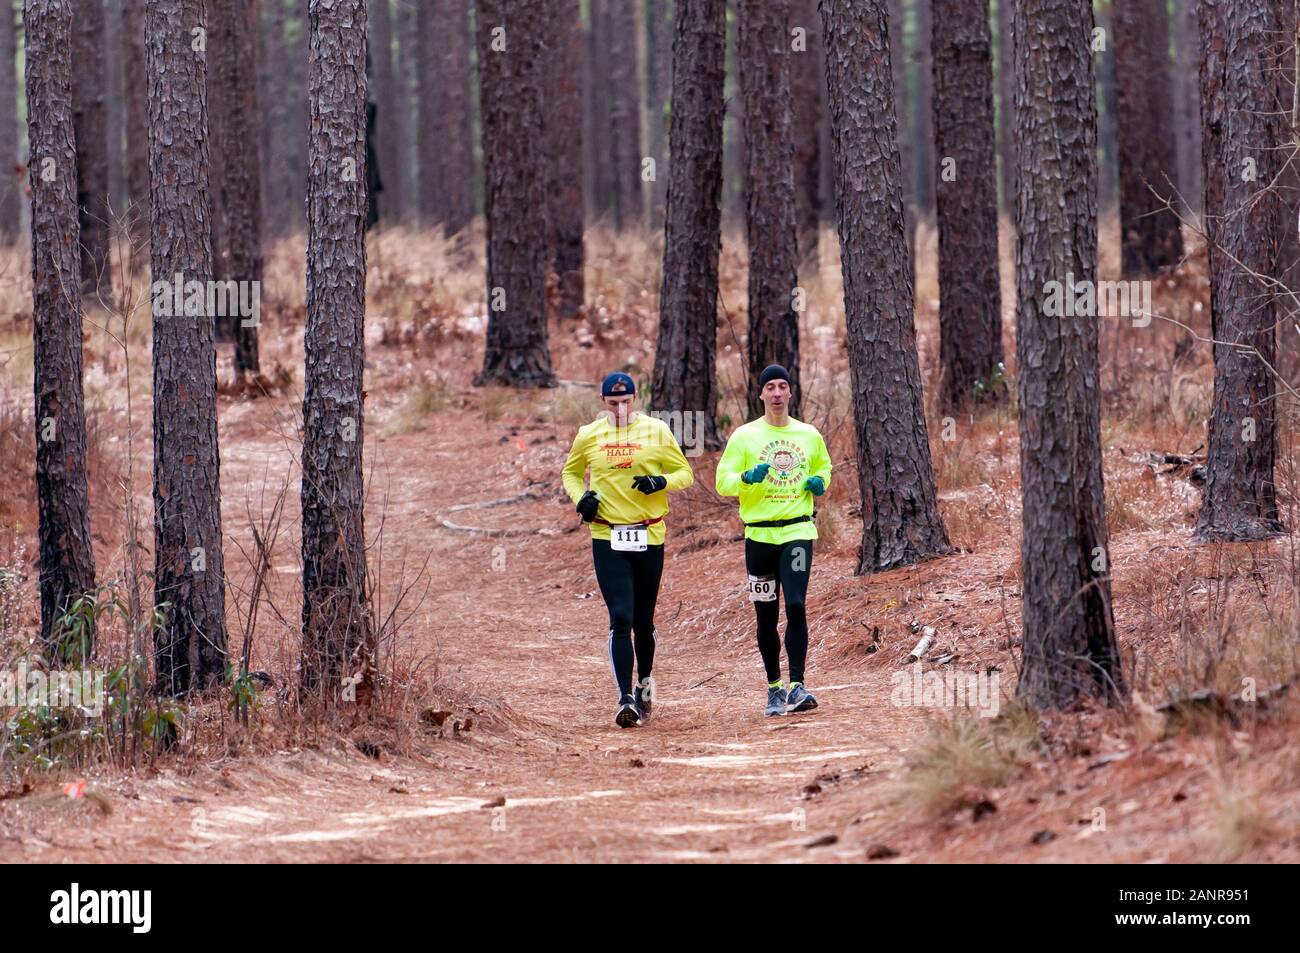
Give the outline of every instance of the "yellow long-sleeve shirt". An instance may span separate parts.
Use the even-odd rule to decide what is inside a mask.
[[[563,470],[563,485],[575,505],[585,492],[584,474],[590,470],[590,488],[598,493],[599,505],[596,517],[612,524],[633,524],[664,516],[669,511],[667,493],[689,487],[694,481],[693,472],[667,423],[640,412],[624,427],[615,426],[611,415],[605,413],[595,421],[579,429]],[[633,487],[633,476],[644,475],[663,475],[668,483],[665,490],[645,495]],[[666,534],[665,521],[648,526],[648,542],[652,545],[663,544]],[[592,538],[609,540],[609,525],[593,522],[590,526]]]
[[[762,417],[736,428],[731,435],[716,469],[715,486],[719,495],[739,497],[739,515],[745,523],[780,520],[813,514],[815,496],[803,487],[810,476],[821,477],[826,488],[830,485],[832,466],[823,438],[815,427],[790,417],[786,427],[773,427]],[[807,521],[780,527],[746,527],[746,538],[779,545],[798,539],[815,539],[819,536],[814,522]],[[759,463],[768,463],[771,467],[761,483],[750,485],[743,483],[741,475]]]

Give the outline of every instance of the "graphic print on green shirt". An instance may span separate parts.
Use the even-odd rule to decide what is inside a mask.
[[[780,520],[813,514],[815,497],[803,487],[810,476],[820,476],[829,489],[832,466],[823,438],[815,427],[791,417],[786,427],[774,427],[762,417],[736,428],[732,434],[717,467],[715,483],[718,494],[739,497],[741,519],[746,523]],[[817,539],[816,525],[810,520],[781,527],[746,527],[745,537],[758,541],[779,544],[798,539]],[[761,484],[744,484],[740,475],[761,462],[771,466]]]

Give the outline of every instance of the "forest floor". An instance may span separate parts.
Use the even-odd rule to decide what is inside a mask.
[[[942,507],[958,553],[891,573],[855,576],[858,515],[850,428],[843,399],[816,408],[838,470],[821,516],[809,596],[809,685],[822,702],[817,711],[768,720],[734,506],[711,492],[715,453],[693,458],[698,484],[671,499],[667,563],[659,604],[655,719],[641,728],[618,730],[606,645],[607,615],[592,573],[589,541],[558,481],[575,426],[590,417],[589,387],[525,394],[469,386],[480,329],[442,330],[435,342],[406,334],[380,303],[368,330],[367,412],[368,528],[384,611],[402,594],[396,636],[385,648],[396,697],[378,723],[323,732],[281,713],[293,670],[298,568],[295,389],[257,401],[228,395],[221,400],[223,516],[233,618],[251,575],[241,552],[285,488],[283,529],[274,545],[269,598],[256,630],[252,667],[269,670],[278,682],[242,735],[217,703],[195,712],[203,745],[126,768],[87,767],[80,798],[63,793],[71,774],[31,774],[22,789],[0,792],[0,860],[17,862],[668,861],[1294,862],[1300,858],[1300,703],[1294,691],[1245,708],[1157,710],[1165,698],[1208,687],[1217,705],[1249,673],[1264,687],[1295,674],[1295,557],[1288,540],[1237,547],[1199,547],[1188,534],[1198,493],[1183,475],[1151,466],[1141,451],[1186,449],[1180,422],[1143,429],[1112,420],[1104,439],[1117,625],[1137,692],[1128,707],[1035,716],[1012,702],[1020,634],[1015,419],[982,418],[953,447],[934,440]],[[597,305],[580,334],[588,343],[555,342],[559,377],[590,383],[604,366],[647,363],[653,326],[632,308],[620,327]],[[999,718],[898,692],[912,681],[913,620],[938,629],[922,670],[999,677]],[[97,492],[121,478],[122,414],[97,411],[92,443],[97,557],[102,568],[120,558],[121,514]],[[264,336],[265,359],[294,367],[301,328]],[[33,523],[28,505],[0,498],[11,552]],[[833,369],[838,345],[812,327],[806,361]],[[134,475],[138,503],[149,504],[146,402],[143,474]],[[498,536],[449,529],[444,522],[516,533]],[[736,357],[720,343],[723,380]],[[87,404],[105,401],[92,377]],[[491,508],[452,509],[527,495]]]

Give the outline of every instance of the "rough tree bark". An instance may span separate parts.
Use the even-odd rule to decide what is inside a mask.
[[[1023,501],[1021,554],[1023,658],[1018,695],[1038,708],[1065,707],[1084,695],[1114,696],[1125,686],[1111,608],[1108,544],[1101,463],[1097,318],[1050,306],[1049,283],[1094,282],[1097,264],[1097,181],[1095,87],[1090,41],[1094,20],[1089,0],[1016,0],[1015,15],[1019,180],[1034,185],[1017,193],[1017,336],[1021,488]]]
[[[717,328],[716,312],[721,216],[724,63],[726,36],[724,0],[675,0],[669,171],[659,325],[651,397],[652,409],[703,414],[705,449],[722,449],[722,440],[716,425],[717,395],[715,364]]]
[[[80,272],[72,84],[72,0],[25,0],[24,9],[26,76],[30,161],[34,350],[33,358],[36,436],[36,478],[40,567],[38,585],[41,608],[40,640],[50,664],[84,663],[81,653],[89,655],[92,645],[69,645],[59,622],[71,601],[94,589],[94,562],[90,536],[82,373],[82,316],[79,293]]]
[[[476,8],[487,229],[487,298],[489,314],[484,362],[474,386],[497,383],[518,387],[549,387],[555,385],[548,345],[546,281],[547,266],[546,170],[536,153],[545,149],[543,88],[547,79],[544,49],[546,6],[544,0],[480,0]]]
[[[844,280],[845,310],[857,444],[857,461],[862,503],[863,531],[857,574],[885,570],[951,551],[939,510],[923,411],[922,389],[913,322],[913,295],[905,241],[902,184],[887,17],[883,0],[822,0],[827,78],[837,182],[837,207]]]
[[[261,172],[256,43],[257,6],[255,0],[208,0],[211,26],[208,39],[210,102],[210,137],[223,159],[214,165],[214,219],[221,223],[213,232],[220,237],[220,245],[213,245],[215,279],[251,284],[262,280],[260,181]],[[258,327],[233,312],[238,309],[226,308],[229,314],[217,317],[218,339],[234,341],[235,376],[259,371]],[[253,300],[241,294],[241,300]]]
[[[805,31],[803,49],[793,49],[791,54],[792,132],[794,143],[794,172],[797,212],[799,259],[816,267],[822,211],[821,176],[822,172],[821,135],[825,115],[821,28],[816,0],[795,0],[790,7],[790,28],[800,27]]]
[[[437,138],[440,155],[441,203],[446,230],[450,235],[460,231],[472,220],[475,211],[474,162],[471,120],[472,112],[470,88],[471,71],[469,49],[473,39],[470,34],[467,0],[436,0],[439,57],[438,66]]]
[[[1149,275],[1179,263],[1184,252],[1179,218],[1158,196],[1173,200],[1177,176],[1175,112],[1170,79],[1168,10],[1166,0],[1126,0],[1115,7],[1113,44],[1116,91],[1116,132],[1120,211],[1122,271],[1126,275]]]
[[[947,412],[958,412],[971,400],[1000,400],[1006,395],[998,369],[1003,360],[1000,288],[998,266],[998,218],[991,37],[987,0],[952,0],[933,21],[934,116],[935,150],[941,167],[936,184],[936,208],[939,244],[940,340],[941,369],[940,407]]]
[[[166,622],[155,631],[156,685],[160,694],[179,695],[218,683],[224,676],[227,637],[225,617],[213,320],[206,306],[190,297],[178,308],[170,290],[177,282],[205,289],[213,274],[210,243],[209,156],[206,98],[206,56],[194,50],[194,29],[206,29],[205,0],[149,0],[145,19],[150,139],[150,236],[153,299],[155,606],[165,610]]]
[[[1282,78],[1271,62],[1271,49],[1281,31],[1280,15],[1271,0],[1204,0],[1200,9],[1202,59],[1200,75],[1206,223],[1208,232],[1212,330],[1215,371],[1213,406],[1208,427],[1207,478],[1195,533],[1202,540],[1246,540],[1267,538],[1281,532],[1274,475],[1278,441],[1274,377],[1277,309],[1274,282],[1279,276],[1284,201],[1272,185],[1286,156],[1282,149]]]
[[[366,0],[311,0],[308,82],[310,118],[308,189],[307,322],[305,333],[302,475],[303,644],[301,689],[331,703],[340,698],[366,705],[372,697],[375,650],[366,563],[363,456],[364,412],[364,325],[366,270],[365,226],[367,214],[365,160],[366,100]]]
[[[584,306],[585,292],[583,233],[584,227],[583,173],[582,33],[579,0],[551,0],[550,35],[547,54],[546,127],[549,171],[548,222],[551,265],[555,275],[555,287],[552,300],[556,314],[561,319],[575,318]]]
[[[73,49],[75,60],[73,78],[75,138],[78,150],[77,172],[82,264],[82,293],[97,297],[105,303],[111,303],[112,291],[109,267],[110,219],[108,205],[108,139],[105,101],[104,14],[101,0],[85,0],[75,5]]]
[[[790,372],[792,395],[789,414],[800,416],[799,331],[794,296],[798,283],[797,270],[798,253],[790,76],[791,71],[790,28],[787,0],[738,0],[738,59],[744,129],[746,169],[746,231],[748,251],[748,301],[749,329],[747,353],[750,384],[746,389],[750,419],[765,413],[755,384],[764,366],[778,362]]]

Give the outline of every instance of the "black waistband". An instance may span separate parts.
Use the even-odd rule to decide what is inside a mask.
[[[746,527],[757,528],[782,527],[812,520],[815,516],[815,514],[801,516],[787,519],[762,521],[746,523]]]

